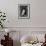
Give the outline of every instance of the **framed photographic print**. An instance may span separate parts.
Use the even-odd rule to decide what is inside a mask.
[[[30,17],[30,4],[19,4],[18,7],[18,18],[21,19],[29,19]]]

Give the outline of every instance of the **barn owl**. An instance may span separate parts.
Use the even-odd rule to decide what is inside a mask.
[[[22,12],[22,17],[25,13],[25,9],[23,9]]]

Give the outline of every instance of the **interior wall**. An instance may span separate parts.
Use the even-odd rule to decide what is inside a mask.
[[[5,25],[7,27],[46,27],[46,7],[45,3],[46,5],[46,0],[0,0],[0,10],[4,11],[5,13],[6,11],[7,20],[8,20]],[[19,16],[18,11],[18,4],[30,4],[30,19],[18,19],[18,14]]]

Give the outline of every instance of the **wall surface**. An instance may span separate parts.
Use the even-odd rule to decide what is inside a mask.
[[[46,27],[46,7],[45,3],[46,5],[46,0],[0,0],[0,10],[4,11],[5,12],[6,12],[8,22],[7,22],[5,26],[8,27]],[[18,19],[18,4],[30,4],[30,19]]]

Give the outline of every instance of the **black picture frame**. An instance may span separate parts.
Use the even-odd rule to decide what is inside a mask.
[[[18,18],[21,19],[29,19],[30,17],[30,4],[18,4]]]

